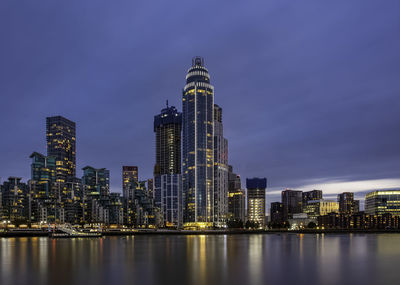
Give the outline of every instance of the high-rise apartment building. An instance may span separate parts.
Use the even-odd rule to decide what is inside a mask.
[[[47,151],[47,155],[55,157],[56,161],[56,178],[57,182],[65,182],[69,179],[75,177],[76,173],[76,124],[73,122],[61,116],[46,117],[46,129]]]
[[[215,226],[220,227],[226,225],[228,210],[228,141],[223,135],[222,108],[215,104],[214,105],[214,222]]]
[[[181,227],[183,222],[182,205],[182,186],[181,163],[181,142],[182,120],[182,114],[173,106],[169,107],[167,102],[166,108],[162,109],[160,114],[154,116],[154,129],[156,140],[156,161],[154,169],[154,182],[148,183],[148,188],[149,195],[154,196],[154,201],[156,207],[160,209],[163,225],[170,227]],[[150,184],[153,189],[150,189]],[[154,187],[154,195],[153,194]]]
[[[302,191],[296,190],[290,190],[286,189],[288,190],[282,191],[281,195],[283,208],[283,217],[284,221],[288,221],[287,220],[292,218],[294,213],[295,214],[302,213],[303,198]]]
[[[246,179],[247,196],[247,200],[248,220],[259,223],[260,227],[265,225],[265,216],[266,196],[267,178],[253,178],[251,179]]]
[[[352,192],[345,192],[338,195],[339,211],[339,213],[344,214],[354,214],[358,212],[359,212],[359,200],[354,200],[354,193]]]
[[[182,159],[183,175],[183,185],[185,205],[184,218],[186,222],[202,227],[212,226],[214,219],[214,126],[213,108],[214,110],[214,89],[210,82],[210,77],[207,69],[204,65],[204,60],[200,57],[195,57],[192,61],[192,67],[190,67],[186,76],[186,84],[183,89],[183,113],[182,117],[183,125],[183,155]]]

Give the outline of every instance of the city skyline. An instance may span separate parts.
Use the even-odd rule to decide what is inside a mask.
[[[344,192],[391,188],[400,185],[398,175],[400,154],[396,144],[399,140],[397,131],[399,101],[396,97],[400,88],[397,79],[399,62],[396,50],[400,48],[399,40],[392,36],[398,26],[395,10],[388,3],[377,6],[371,3],[361,2],[357,4],[331,7],[317,3],[313,11],[309,5],[295,4],[295,9],[289,9],[283,4],[268,4],[268,9],[275,17],[268,17],[267,9],[255,11],[251,20],[241,21],[239,16],[249,10],[236,4],[231,6],[232,19],[223,24],[215,17],[211,24],[220,24],[220,29],[203,29],[203,24],[190,22],[190,16],[165,24],[162,33],[151,30],[152,38],[141,32],[139,45],[132,38],[132,33],[146,22],[142,19],[135,22],[131,14],[125,14],[115,6],[111,12],[122,13],[120,22],[116,22],[113,13],[105,13],[104,34],[90,34],[102,19],[94,17],[83,21],[84,30],[76,25],[65,25],[72,12],[79,19],[85,19],[85,15],[68,10],[62,11],[54,26],[63,29],[67,36],[57,37],[55,43],[41,28],[45,23],[38,19],[30,26],[32,30],[26,37],[35,36],[35,44],[31,49],[16,50],[12,40],[15,33],[27,35],[26,22],[37,18],[33,15],[7,14],[1,21],[8,21],[13,17],[21,23],[5,31],[4,45],[0,47],[1,54],[5,57],[0,72],[0,92],[4,108],[0,114],[0,128],[6,139],[0,141],[0,174],[4,182],[9,176],[21,176],[25,182],[29,177],[29,155],[34,151],[46,154],[43,136],[45,116],[61,115],[77,123],[77,177],[81,176],[81,168],[88,165],[110,169],[112,192],[121,191],[121,165],[138,165],[142,181],[153,176],[154,135],[152,131],[152,116],[160,110],[167,99],[181,111],[180,97],[188,60],[197,54],[206,58],[216,90],[216,103],[224,108],[224,134],[229,140],[229,159],[235,170],[243,179],[255,176],[268,177],[268,194],[288,188],[307,190],[321,189],[328,194]],[[190,29],[171,32],[171,25],[187,22]],[[26,4],[28,8],[47,19],[44,13],[50,11]],[[150,20],[164,13],[163,7],[152,9]],[[233,27],[246,36],[237,38],[235,33],[224,34]],[[74,44],[68,40],[68,35],[80,40],[82,44]],[[320,15],[344,15],[340,20]],[[216,10],[209,12],[216,16],[223,6],[215,6]],[[193,7],[187,4],[181,8],[190,11]],[[321,28],[311,28],[316,20]],[[371,18],[383,20],[370,23]],[[211,39],[202,44],[201,38]],[[193,29],[200,31],[194,36]]]

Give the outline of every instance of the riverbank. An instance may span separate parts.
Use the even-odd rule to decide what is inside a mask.
[[[356,229],[325,229],[321,230],[317,229],[291,230],[280,229],[268,230],[250,230],[240,229],[218,230],[166,230],[162,229],[156,230],[139,229],[131,231],[121,230],[108,230],[102,231],[102,236],[116,236],[139,235],[226,235],[249,234],[284,234],[288,233],[303,234],[347,234],[354,233],[365,234],[388,233],[395,233],[400,234],[400,230],[362,229],[364,230]],[[50,235],[48,231],[36,230],[11,230],[9,231],[0,232],[0,237],[6,238],[7,237],[41,237]]]

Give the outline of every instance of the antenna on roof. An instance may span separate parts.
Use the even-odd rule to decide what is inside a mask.
[[[168,100],[166,100],[166,105],[168,109]]]

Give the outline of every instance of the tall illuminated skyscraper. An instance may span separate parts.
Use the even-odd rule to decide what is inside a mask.
[[[185,207],[184,216],[185,223],[203,223],[198,226],[211,226],[214,219],[214,130],[213,119],[214,97],[214,88],[210,83],[210,77],[207,68],[205,68],[203,58],[199,57],[195,57],[192,61],[192,67],[190,67],[186,76],[186,84],[183,89],[183,142],[182,146],[183,150],[182,164],[183,170],[183,183]]]
[[[56,160],[56,182],[64,182],[75,177],[76,173],[76,124],[73,122],[61,116],[46,117],[46,129],[47,151],[47,156],[53,156]]]

